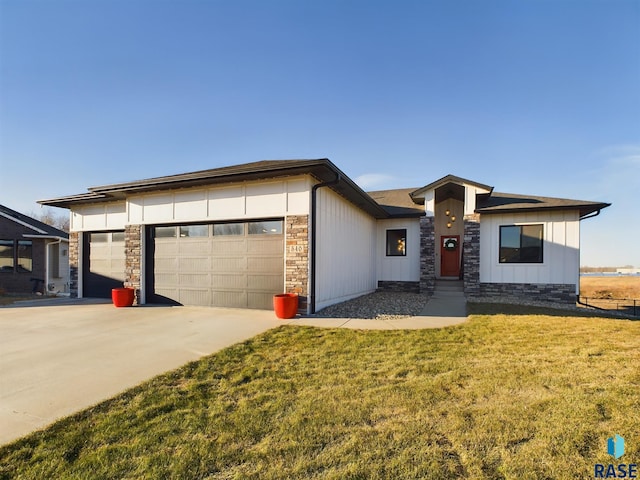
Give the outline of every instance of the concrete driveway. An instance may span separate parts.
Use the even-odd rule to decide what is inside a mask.
[[[148,307],[116,308],[109,304],[70,304],[54,306],[0,307],[0,444],[4,444],[50,424],[57,419],[95,404],[152,377],[251,337],[283,323],[271,311],[194,307]]]

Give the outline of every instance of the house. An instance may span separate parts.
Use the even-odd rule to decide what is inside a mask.
[[[265,161],[90,188],[87,193],[47,200],[39,203],[71,209],[70,259],[72,296],[109,296],[110,288],[124,284],[137,290],[139,303],[168,301],[177,304],[261,308],[271,308],[272,295],[283,291],[299,293],[302,310],[312,313],[327,306],[380,289],[433,293],[436,279],[462,279],[466,297],[517,301],[528,299],[574,303],[579,281],[580,220],[596,215],[610,204],[495,192],[491,186],[450,175],[420,187],[366,193],[328,159]]]
[[[0,205],[0,289],[14,293],[29,292],[50,293],[69,293],[69,237],[67,233],[2,205]]]

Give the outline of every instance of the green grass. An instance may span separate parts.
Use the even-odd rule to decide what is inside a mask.
[[[412,331],[356,331],[284,326],[157,378],[100,405],[59,422],[45,430],[0,449],[0,478],[100,478],[261,479],[283,478],[354,479],[467,478],[488,479],[538,479],[593,478],[594,462],[609,463],[614,459],[606,454],[606,438],[617,432],[627,440],[627,452],[620,461],[640,461],[640,322],[548,315],[494,314],[483,305],[468,323],[447,329]]]

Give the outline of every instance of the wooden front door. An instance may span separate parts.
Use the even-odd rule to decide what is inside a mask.
[[[458,235],[441,236],[441,276],[446,277],[459,277],[460,271],[460,236]]]

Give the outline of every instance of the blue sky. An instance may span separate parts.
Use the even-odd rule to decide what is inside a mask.
[[[422,186],[449,173],[494,186],[498,191],[612,202],[599,217],[582,222],[582,265],[640,265],[640,4],[640,0],[381,1],[327,0],[208,1],[204,0],[0,0],[0,203],[27,213],[40,210],[35,200],[83,192],[91,186],[268,159],[328,157],[367,190]]]

